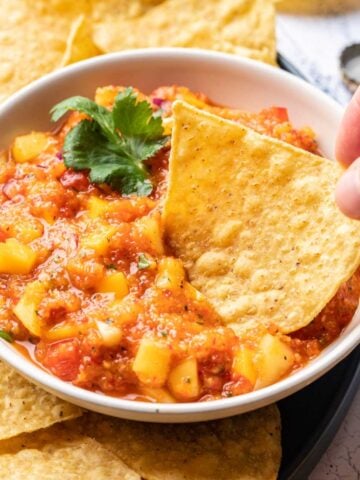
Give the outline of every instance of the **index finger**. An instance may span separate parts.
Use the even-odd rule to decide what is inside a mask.
[[[356,158],[360,157],[360,87],[359,87],[346,110],[341,124],[336,143],[336,156],[338,160],[346,166],[352,163]]]

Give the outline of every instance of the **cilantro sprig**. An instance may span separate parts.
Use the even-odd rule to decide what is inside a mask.
[[[55,105],[51,110],[52,120],[56,121],[69,111],[79,111],[90,117],[81,121],[67,133],[64,143],[63,154],[65,165],[76,170],[89,170],[89,177],[92,182],[101,184],[106,183],[116,190],[126,195],[134,193],[141,196],[148,196],[152,191],[153,187],[149,178],[149,173],[145,161],[156,154],[165,144],[168,139],[163,133],[162,118],[153,113],[150,104],[146,101],[138,101],[134,90],[129,87],[119,93],[116,97],[111,111],[87,98],[79,96],[69,98]]]

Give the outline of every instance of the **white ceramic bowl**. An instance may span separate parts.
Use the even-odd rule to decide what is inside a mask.
[[[332,157],[335,135],[343,110],[326,95],[304,82],[278,69],[252,61],[225,54],[189,49],[148,49],[107,55],[79,63],[46,76],[20,91],[0,106],[0,148],[6,147],[11,142],[15,135],[38,129],[51,129],[48,112],[55,103],[69,96],[79,94],[92,97],[97,86],[112,84],[136,86],[147,93],[159,85],[173,84],[184,85],[207,94],[215,102],[252,111],[275,105],[288,107],[292,121],[296,126],[311,125],[317,132],[321,148],[325,155]],[[180,404],[158,404],[128,401],[84,390],[55,378],[27,360],[8,343],[0,340],[0,357],[32,381],[61,397],[83,407],[103,413],[130,419],[157,422],[186,422],[220,418],[262,407],[293,393],[317,379],[347,355],[360,342],[360,317],[356,316],[338,339],[303,369],[275,384],[260,390],[236,397],[209,402]]]

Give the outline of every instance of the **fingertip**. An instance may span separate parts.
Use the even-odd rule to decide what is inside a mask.
[[[354,219],[360,219],[360,159],[359,157],[348,170],[346,170],[338,182],[335,192],[335,200],[340,210],[347,216]]]
[[[335,151],[336,157],[343,165],[348,166],[360,155],[360,88],[359,86],[353,97],[344,114],[336,142]]]

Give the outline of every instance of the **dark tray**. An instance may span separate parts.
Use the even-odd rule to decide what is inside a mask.
[[[279,402],[279,406],[282,419],[282,437],[283,457],[278,480],[306,480],[330,444],[347,412],[360,384],[360,345],[354,352],[328,373],[319,380],[297,393]],[[278,62],[281,68],[307,81],[309,80],[282,55],[278,53]]]
[[[317,464],[323,454],[329,446],[348,410],[360,384],[360,345],[354,352],[328,373],[319,380],[297,393],[283,400],[278,403],[282,420],[282,437],[283,457],[279,476],[279,480],[305,480]]]

